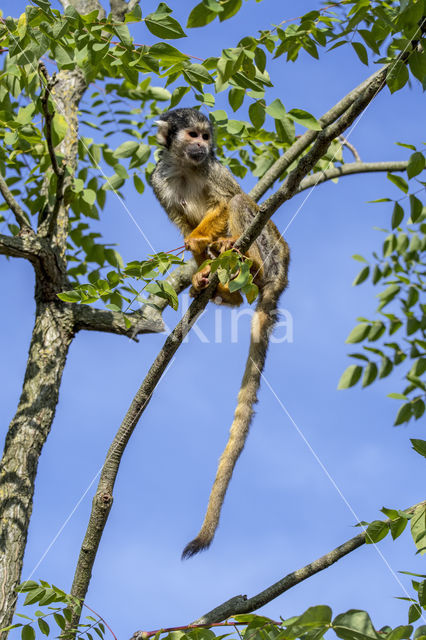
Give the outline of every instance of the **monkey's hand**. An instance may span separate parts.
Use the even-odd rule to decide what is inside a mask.
[[[198,272],[193,276],[192,281],[193,288],[195,292],[199,292],[207,287],[209,275],[211,270],[210,265],[206,265],[202,270]]]
[[[207,250],[208,258],[213,259],[217,257],[222,253],[231,249],[232,249],[238,237],[223,237],[219,238],[208,246]]]
[[[207,237],[194,237],[188,236],[185,240],[185,249],[190,250],[193,254],[197,254],[201,255],[204,254],[211,241],[211,239]]]

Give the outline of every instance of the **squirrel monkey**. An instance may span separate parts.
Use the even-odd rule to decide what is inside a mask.
[[[154,193],[170,218],[182,232],[186,248],[191,251],[199,266],[207,259],[231,248],[236,240],[249,225],[258,211],[258,205],[244,193],[229,171],[215,157],[212,125],[208,119],[196,109],[180,108],[165,112],[157,122],[157,138],[163,149],[151,178]],[[243,449],[248,433],[269,343],[269,335],[275,323],[278,299],[288,284],[287,276],[289,260],[288,246],[272,221],[268,221],[257,239],[246,253],[253,263],[251,269],[259,291],[257,306],[252,320],[250,349],[228,442],[219,462],[217,473],[211,492],[204,521],[198,536],[185,547],[181,558],[187,558],[209,547],[216,532],[224,499],[237,460]],[[231,293],[226,285],[219,284],[215,294],[224,304],[239,305],[243,301],[239,291]],[[192,277],[193,291],[198,292],[207,286],[210,269],[208,265]]]

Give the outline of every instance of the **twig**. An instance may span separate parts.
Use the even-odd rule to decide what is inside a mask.
[[[58,178],[63,174],[63,169],[60,169],[57,160],[52,139],[52,123],[54,116],[49,110],[48,100],[51,92],[52,84],[52,80],[49,75],[45,65],[40,61],[38,66],[39,74],[45,81],[45,89],[41,97],[41,102],[45,121],[46,137],[51,164],[54,172]]]
[[[342,558],[361,546],[366,543],[366,531],[364,530],[359,534],[311,563],[287,575],[275,583],[251,598],[244,596],[238,596],[234,597],[205,614],[192,624],[208,624],[219,622],[228,618],[234,615],[248,613],[255,611],[291,588],[315,574],[327,568]],[[406,509],[405,512],[409,514],[413,513],[416,509],[425,505],[426,501],[423,501]],[[391,520],[384,521],[389,524]]]
[[[346,146],[352,153],[356,162],[361,162],[361,158],[355,146],[351,143],[342,135],[340,137],[339,135],[339,140],[342,144],[342,146]]]
[[[338,167],[333,167],[324,171],[320,171],[308,176],[301,181],[298,189],[298,193],[322,183],[326,181],[349,175],[372,172],[398,172],[405,171],[408,165],[408,161],[385,161],[379,162],[361,163],[363,162],[347,163]]]
[[[53,171],[57,177],[56,192],[55,202],[53,208],[47,217],[47,234],[50,235],[53,233],[59,210],[63,201],[64,192],[65,170],[65,163],[60,168],[58,163],[54,148],[52,136],[52,123],[55,113],[50,113],[49,106],[49,97],[51,93],[51,89],[54,82],[48,73],[44,63],[39,62],[38,70],[40,75],[45,81],[45,89],[41,97],[42,108],[45,119],[45,123],[46,139],[50,158]]]
[[[134,633],[131,640],[146,640],[151,637],[160,634],[169,633],[175,631],[183,631],[200,628],[205,628],[207,625],[209,628],[216,627],[221,627],[228,626],[232,627],[241,626],[246,626],[247,622],[228,621],[220,622],[210,624],[206,623],[194,624],[165,628],[149,631],[138,631]],[[279,622],[272,620],[266,624],[281,626],[283,622]]]
[[[157,385],[181,343],[204,309],[215,290],[219,280],[216,272],[210,278],[209,286],[196,297],[181,320],[168,337],[136,394],[112,442],[106,457],[93,503],[90,517],[77,564],[71,594],[83,601],[86,595],[96,555],[112,504],[114,486],[122,456],[129,440]],[[386,74],[386,67],[378,74],[374,74],[362,87],[358,92],[351,92],[351,97],[346,107],[353,104],[335,125],[331,125],[321,132],[316,132],[317,139],[308,153],[300,159],[296,169],[290,173],[284,185],[261,208],[260,212],[248,229],[238,240],[236,244],[238,249],[245,252],[260,233],[266,222],[282,203],[296,193],[301,182],[325,153],[332,140],[343,132],[353,121],[382,87]]]
[[[6,202],[9,206],[15,217],[21,229],[32,229],[31,224],[27,215],[23,210],[19,204],[15,199],[13,195],[9,189],[6,182],[0,174],[0,191]]]

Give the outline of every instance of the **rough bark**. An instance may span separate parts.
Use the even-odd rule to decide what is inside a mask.
[[[0,628],[10,625],[16,602],[15,586],[19,583],[27,534],[32,508],[35,481],[40,453],[49,433],[57,404],[61,379],[73,333],[72,313],[62,305],[50,300],[44,300],[39,297],[36,306],[36,314],[23,388],[17,412],[9,426],[3,456],[0,467]],[[42,286],[39,280],[36,287],[40,291]]]

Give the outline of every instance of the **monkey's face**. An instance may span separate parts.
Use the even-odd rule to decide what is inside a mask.
[[[197,166],[203,164],[207,159],[211,153],[212,146],[211,133],[208,127],[195,126],[179,130],[177,134],[173,145],[176,154],[191,164]]]

